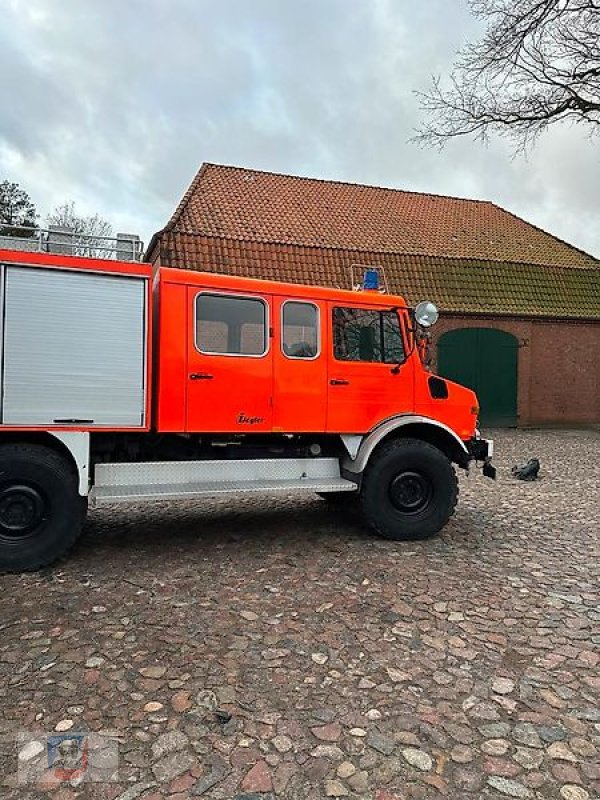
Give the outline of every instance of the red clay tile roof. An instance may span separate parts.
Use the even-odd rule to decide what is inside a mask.
[[[599,269],[600,261],[530,224],[490,202],[465,199],[291,176],[227,166],[204,163],[165,229],[247,241],[267,242],[362,251],[534,264],[552,266]]]
[[[600,270],[540,266],[515,263],[364,252],[253,242],[174,232],[160,236],[160,264],[167,266],[290,282],[351,289],[351,274],[361,275],[362,271],[356,267],[357,263],[376,267],[384,272],[389,292],[403,295],[411,305],[425,298],[431,299],[444,311],[500,315],[533,315],[546,318],[600,319]]]
[[[285,176],[251,170],[206,164],[202,167],[167,226],[153,238],[145,258],[161,265],[302,283],[351,288],[351,271],[358,263],[384,269],[389,291],[405,296],[411,304],[428,297],[446,311],[501,315],[533,315],[547,318],[600,319],[600,261],[512,215],[491,203]]]

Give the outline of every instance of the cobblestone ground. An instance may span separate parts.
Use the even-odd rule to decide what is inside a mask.
[[[340,797],[391,800],[414,798],[594,798],[600,794],[600,600],[599,571],[600,494],[599,433],[583,432],[498,432],[499,480],[494,484],[477,473],[460,477],[461,499],[455,518],[440,537],[426,542],[397,544],[373,538],[358,522],[351,507],[336,513],[319,498],[238,498],[205,505],[106,508],[92,512],[85,539],[67,562],[45,573],[0,578],[0,792],[6,800],[35,798],[109,800],[311,798]],[[61,784],[49,771],[36,784],[16,785],[18,731],[112,731],[118,735],[120,762],[117,782]],[[527,484],[512,479],[509,466],[534,454],[542,460],[541,480]],[[46,756],[32,743],[21,750],[22,770]]]

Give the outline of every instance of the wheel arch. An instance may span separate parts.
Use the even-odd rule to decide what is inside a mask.
[[[372,454],[378,446],[394,438],[412,438],[424,441],[438,448],[453,462],[465,468],[469,460],[469,453],[464,443],[452,429],[436,420],[418,415],[407,415],[389,419],[379,425],[368,434],[362,441],[355,458],[347,457],[342,465],[345,472],[356,474],[362,474]]]
[[[72,466],[78,476],[79,494],[84,497],[88,495],[89,489],[89,433],[85,432],[65,431],[10,431],[2,432],[0,436],[0,445],[5,444],[34,444],[44,446],[56,452],[65,458]]]

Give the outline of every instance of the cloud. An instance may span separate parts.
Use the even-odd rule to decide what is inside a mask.
[[[527,159],[513,159],[506,143],[495,141],[488,147],[469,141],[454,141],[442,152],[420,149],[408,141],[421,116],[414,90],[426,88],[431,74],[447,72],[458,47],[479,29],[460,0],[399,3],[394,0],[308,0],[298,3],[275,0],[127,0],[60,0],[0,0],[4,19],[0,35],[0,68],[5,78],[0,87],[0,177],[19,181],[29,192],[43,214],[65,200],[74,199],[82,213],[102,213],[117,229],[138,232],[146,239],[164,224],[203,160],[307,175],[490,199],[600,257],[600,230],[596,224],[600,162],[597,149],[577,128],[561,128],[546,135]]]

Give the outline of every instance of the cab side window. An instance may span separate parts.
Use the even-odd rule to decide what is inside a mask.
[[[313,303],[294,301],[286,301],[282,307],[282,351],[288,358],[303,359],[312,359],[317,357],[319,353],[319,309]]]
[[[267,307],[263,300],[256,298],[205,293],[199,293],[196,298],[195,314],[196,318],[196,328],[195,337],[197,349],[202,353],[211,354],[263,356],[268,350],[267,325]]]
[[[405,354],[398,314],[394,311],[380,311],[360,308],[336,307],[333,311],[333,334],[334,356],[337,360],[396,364],[404,362]]]

